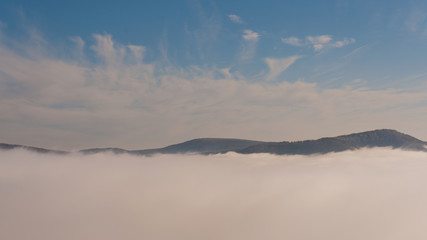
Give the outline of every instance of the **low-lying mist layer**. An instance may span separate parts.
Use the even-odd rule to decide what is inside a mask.
[[[83,239],[99,240],[134,239],[183,239],[187,240],[214,239],[228,240],[245,239],[282,239],[305,240],[319,239],[332,240],[427,239],[427,153],[384,149],[372,149],[315,156],[278,156],[263,154],[241,155],[234,153],[210,156],[188,155],[160,155],[151,157],[99,154],[84,156],[75,154],[62,156],[37,154],[24,151],[0,151],[0,239],[16,240]]]

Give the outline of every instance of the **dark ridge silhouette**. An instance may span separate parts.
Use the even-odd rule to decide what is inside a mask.
[[[111,148],[97,148],[85,149],[78,151],[85,154],[94,154],[102,152],[111,152],[117,154],[127,153],[130,151],[123,149],[119,148],[115,148],[109,147]]]
[[[246,148],[246,147],[261,143],[263,142],[258,141],[247,140],[237,139],[212,138],[202,138],[198,139],[195,139],[181,143],[172,145],[162,148],[139,150],[127,150],[116,148],[97,148],[81,150],[81,152],[88,154],[93,153],[97,153],[106,151],[110,151],[114,153],[126,153],[140,155],[167,154],[176,154],[193,153],[204,154],[217,153],[227,151],[232,151],[238,149]]]
[[[315,140],[309,140],[293,142],[267,142],[237,139],[215,138],[205,138],[195,139],[181,143],[168,146],[162,148],[139,150],[129,150],[118,148],[91,148],[78,151],[84,154],[92,154],[104,152],[111,152],[117,154],[149,155],[160,154],[183,154],[187,153],[202,154],[213,154],[231,152],[235,152],[243,154],[260,153],[267,153],[281,155],[291,155],[298,154],[302,155],[321,154],[366,148],[383,147],[397,148],[406,150],[419,151],[427,151],[427,143],[411,136],[394,130],[386,129],[376,130],[333,137],[322,138]],[[68,152],[27,146],[0,143],[0,150],[7,150],[20,148],[41,153],[49,153],[64,154]]]
[[[359,147],[385,147],[389,146],[395,148],[401,148],[417,150],[425,150],[426,142],[420,140],[409,135],[401,133],[395,130],[385,129],[381,129],[383,130],[378,130],[339,136],[337,138],[345,141],[355,146]]]
[[[96,153],[106,151],[111,151],[115,153],[126,153],[140,155],[167,154],[187,153],[208,154],[213,154],[231,152],[235,152],[244,154],[259,153],[268,153],[280,155],[290,154],[288,155],[299,154],[303,155],[318,154],[323,154],[333,152],[338,152],[363,148],[384,147],[399,148],[407,150],[422,151],[427,151],[425,147],[427,143],[410,136],[394,130],[385,129],[376,130],[333,137],[322,138],[315,140],[310,140],[294,142],[266,142],[236,139],[212,138],[207,138],[195,139],[181,143],[168,146],[163,148],[140,150],[128,150],[109,148],[100,148],[83,150],[84,153]]]
[[[160,153],[165,154],[188,153],[199,153],[203,154],[216,153],[227,151],[233,151],[237,149],[240,149],[255,145],[263,142],[250,140],[227,138],[199,138],[184,142],[172,145],[163,148],[140,150],[134,150],[128,152],[135,154],[153,154]]]
[[[251,146],[244,149],[238,150],[236,152],[245,154],[256,153],[269,153],[281,155],[286,154],[299,154],[304,155],[317,154],[321,154],[333,152],[338,152],[363,148],[384,147],[399,148],[407,150],[422,151],[427,151],[426,146],[427,143],[413,137],[394,130],[383,129],[381,130],[377,130],[334,137],[321,138],[317,140],[310,140],[295,142],[263,143]]]
[[[0,143],[0,150],[8,150],[19,149],[23,149],[34,152],[40,153],[44,153],[61,154],[66,154],[69,152],[57,150],[53,150],[42,148],[27,146],[14,144],[10,144]]]

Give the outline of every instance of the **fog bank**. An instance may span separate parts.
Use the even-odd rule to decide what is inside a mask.
[[[230,240],[243,239],[352,240],[374,240],[427,239],[427,153],[385,149],[371,149],[316,156],[279,156],[264,154],[242,155],[233,153],[209,156],[189,155],[161,155],[150,157],[104,154],[83,156],[78,154],[61,156],[36,154],[21,150],[0,152],[0,239],[16,240],[81,239],[101,240],[126,239],[183,239],[187,240],[214,239]]]

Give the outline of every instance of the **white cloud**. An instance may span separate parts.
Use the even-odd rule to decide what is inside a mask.
[[[303,44],[299,38],[295,37],[291,37],[287,38],[283,38],[281,39],[283,43],[288,44],[294,46],[303,46]]]
[[[332,37],[328,35],[320,35],[318,36],[307,36],[306,38],[310,43],[314,45],[317,44],[325,44],[329,43],[332,39]]]
[[[229,14],[231,15],[228,15],[229,19],[234,22],[239,24],[243,24],[243,23],[242,19],[238,16],[233,14]]]
[[[332,39],[332,37],[328,35],[321,35],[319,36],[307,36],[306,38],[309,44],[313,47],[315,51],[319,51],[323,49]]]
[[[259,34],[258,33],[248,29],[243,31],[245,32],[244,33],[242,37],[246,40],[251,41],[258,41],[259,37]]]
[[[89,46],[102,61],[98,63],[83,61],[79,58],[65,60],[54,56],[53,51],[44,56],[39,50],[27,55],[21,53],[33,50],[15,51],[0,43],[0,142],[8,142],[65,149],[93,146],[113,146],[131,148],[157,147],[197,137],[234,137],[275,141],[312,138],[378,128],[394,128],[418,136],[427,136],[427,132],[424,128],[427,110],[425,103],[427,96],[425,89],[397,89],[375,90],[363,88],[322,89],[314,83],[277,81],[272,81],[297,60],[298,56],[280,59],[270,58],[265,59],[270,71],[262,77],[264,81],[254,81],[226,68],[181,68],[159,65],[155,62],[149,63],[144,61],[144,46],[128,46],[116,43],[110,35],[94,35],[96,41],[93,46]]]
[[[241,49],[239,55],[238,54],[240,61],[252,60],[254,58],[259,38],[259,34],[258,33],[251,30],[244,30],[242,37],[243,37],[243,41],[241,45]]]
[[[120,64],[123,60],[124,55],[126,50],[123,46],[115,46],[111,35],[107,34],[105,35],[95,34],[92,36],[96,39],[96,44],[92,46],[92,48],[96,53],[100,59],[104,61],[108,65]]]
[[[337,41],[332,44],[332,47],[339,48],[343,47],[343,46],[351,44],[355,42],[355,39],[353,38],[347,38],[341,41]]]
[[[270,81],[276,79],[278,75],[284,71],[298,59],[301,57],[299,56],[293,56],[291,57],[279,59],[271,58],[266,58],[265,61],[267,64],[269,68],[269,74],[266,79],[268,81]]]
[[[305,41],[300,39],[296,37],[282,38],[282,42],[290,45],[300,47],[304,46],[308,46],[312,47],[315,51],[319,51],[331,48],[339,48],[344,46],[355,42],[355,38],[345,38],[345,39],[341,41],[337,41],[333,42],[333,38],[329,35],[321,35],[317,36],[306,36]]]
[[[80,37],[78,36],[74,36],[76,37],[72,37],[70,38],[72,42],[74,42],[77,48],[80,50],[84,48],[85,44],[84,40]]]
[[[129,45],[126,47],[128,47],[134,57],[137,62],[141,62],[143,59],[145,51],[145,47],[141,46],[133,45]]]

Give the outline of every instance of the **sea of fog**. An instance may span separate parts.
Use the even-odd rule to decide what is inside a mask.
[[[427,240],[427,153],[385,149],[366,149],[360,151],[311,156],[278,156],[266,154],[241,155],[233,153],[207,156],[193,155],[159,155],[151,157],[106,154],[84,155],[74,154],[61,156],[37,154],[21,150],[0,152],[0,239],[15,240],[115,240],[119,239],[134,240],[255,240],[266,239],[315,240]]]

